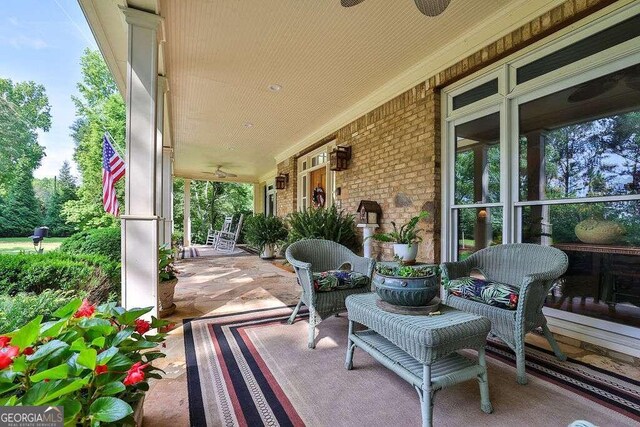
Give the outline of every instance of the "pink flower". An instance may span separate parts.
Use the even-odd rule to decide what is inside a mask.
[[[6,346],[0,350],[0,369],[4,369],[9,366],[13,363],[13,359],[19,354],[19,347],[15,346]]]
[[[89,303],[88,299],[84,299],[81,306],[80,307],[74,315],[73,318],[91,317],[94,313],[96,309],[95,305]]]
[[[145,379],[145,374],[143,370],[145,368],[149,365],[147,364],[142,364],[142,362],[136,362],[128,371],[123,383],[128,386],[128,385],[132,385],[140,382]]]
[[[136,328],[136,332],[137,332],[142,335],[149,331],[151,326],[150,322],[146,321],[142,319],[137,319],[135,322]]]

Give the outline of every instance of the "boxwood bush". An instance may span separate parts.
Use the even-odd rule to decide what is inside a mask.
[[[50,320],[52,313],[75,298],[84,296],[85,292],[53,290],[48,289],[39,294],[27,293],[19,293],[13,296],[5,295],[0,295],[0,334],[5,334],[18,328],[30,321],[38,315],[43,315],[45,321]]]
[[[30,254],[0,255],[0,270],[2,274],[0,278],[0,294],[10,295],[12,296],[20,292],[30,292],[39,293],[47,289],[60,290],[85,290],[90,293],[95,289],[106,286],[116,293],[119,289],[120,281],[120,264],[103,256],[79,255],[72,255],[56,251],[52,251],[44,254]]]
[[[111,260],[120,260],[121,256],[121,233],[120,228],[111,227],[107,228],[103,228],[83,231],[75,234],[64,241],[60,247],[60,251],[70,254],[77,254],[100,255],[106,257]]]

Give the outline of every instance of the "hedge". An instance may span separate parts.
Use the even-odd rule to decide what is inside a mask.
[[[121,257],[121,233],[120,228],[110,227],[84,231],[74,234],[64,241],[60,247],[60,251],[70,254],[79,254],[98,255],[106,257],[111,260],[115,260],[120,261]]]
[[[0,295],[0,334],[4,334],[12,331],[22,326],[30,321],[38,315],[43,315],[45,321],[49,320],[52,313],[72,300],[72,299],[85,296],[84,292],[52,290],[48,289],[39,294],[25,293],[19,293],[13,296],[5,295]]]
[[[111,293],[111,300],[118,297],[120,286],[120,263],[102,256],[88,255],[72,255],[57,251],[52,251],[44,254],[22,254],[0,255],[0,294],[13,296],[20,292],[27,292],[40,293],[47,289],[58,290],[84,290],[90,294],[96,302],[108,299]]]

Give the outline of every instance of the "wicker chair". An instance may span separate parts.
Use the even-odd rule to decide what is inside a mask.
[[[459,297],[445,291],[445,304],[469,312],[490,318],[492,325],[491,333],[499,338],[515,351],[518,383],[527,384],[525,369],[525,335],[539,326],[559,360],[567,360],[549,330],[542,308],[546,297],[554,283],[568,268],[568,259],[565,253],[553,247],[530,244],[506,244],[483,249],[473,254],[463,261],[441,264],[443,283],[458,278],[470,276],[471,270],[477,270],[489,280],[514,285],[520,287],[518,304],[516,310],[505,309]]]
[[[301,304],[305,304],[309,309],[308,347],[315,348],[315,325],[323,319],[346,310],[345,301],[346,297],[352,294],[370,292],[372,287],[368,286],[351,289],[337,290],[329,292],[314,292],[312,273],[337,269],[346,264],[350,264],[351,270],[367,275],[371,279],[375,263],[372,259],[358,256],[345,247],[333,241],[316,239],[309,239],[296,242],[290,245],[286,251],[286,259],[294,267],[299,283],[302,287],[302,292],[300,301],[295,308],[289,320],[289,325],[294,322]]]

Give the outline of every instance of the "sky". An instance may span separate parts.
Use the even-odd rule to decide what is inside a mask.
[[[33,173],[36,178],[51,177],[56,176],[65,159],[71,163],[73,172],[78,175],[72,159],[74,145],[69,128],[75,119],[75,111],[71,96],[77,93],[76,84],[81,80],[80,58],[85,48],[97,49],[96,43],[79,6],[77,0],[0,0],[0,77],[18,81],[32,80],[45,86],[51,108],[52,126],[49,132],[39,134],[39,143],[45,147],[46,153],[41,166]]]

